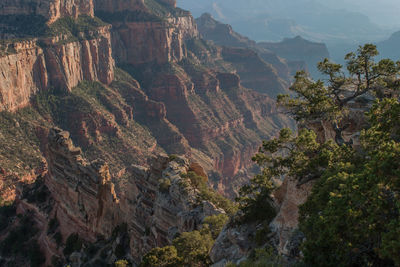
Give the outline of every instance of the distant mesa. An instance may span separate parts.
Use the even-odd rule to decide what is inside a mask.
[[[238,33],[233,29],[231,25],[222,23],[213,18],[210,13],[205,13],[196,20],[199,31],[204,38],[212,41],[217,45],[237,47],[249,48],[253,50],[266,62],[272,65],[281,77],[289,81],[296,71],[303,70],[309,71],[314,78],[319,78],[319,73],[317,69],[317,63],[330,56],[326,44],[313,42],[307,40],[300,36],[292,38],[285,38],[280,42],[261,42],[257,43],[249,38]]]

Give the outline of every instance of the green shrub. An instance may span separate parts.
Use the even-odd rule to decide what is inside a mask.
[[[166,247],[152,249],[151,251],[144,256],[142,262],[140,266],[145,267],[171,267],[180,266],[180,264],[182,260],[178,255],[177,249],[173,246],[164,246]]]
[[[203,227],[208,228],[214,240],[215,239],[216,239],[223,228],[227,222],[228,222],[229,218],[226,214],[221,214],[217,215],[214,215],[206,217],[203,222]]]
[[[276,267],[283,267],[284,265],[281,258],[274,249],[270,248],[265,248],[267,249],[255,249],[250,258],[242,262],[238,265],[236,265],[232,263],[227,263],[226,267]]]
[[[2,33],[15,35],[19,38],[28,38],[40,36],[44,35],[48,29],[46,22],[46,18],[40,15],[30,14],[32,15],[4,15],[0,16],[0,25],[5,25],[5,27],[2,27]]]
[[[129,262],[126,260],[119,260],[117,261],[116,261],[114,265],[116,266],[114,267],[127,267],[129,266]]]
[[[169,192],[169,189],[171,185],[171,180],[167,178],[163,178],[165,179],[160,179],[159,182],[159,188],[160,192],[166,193]]]
[[[211,234],[203,234],[199,231],[195,231],[191,232],[184,232],[178,237],[173,240],[173,244],[176,248],[179,256],[183,259],[183,265],[202,266],[206,266],[210,264],[209,253],[214,242]]]

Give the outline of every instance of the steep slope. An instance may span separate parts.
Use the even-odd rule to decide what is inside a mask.
[[[318,78],[319,73],[317,67],[318,62],[322,62],[325,58],[329,58],[329,53],[327,48],[325,44],[321,43],[317,43],[306,40],[299,36],[291,39],[286,37],[282,42],[276,43],[272,43],[262,42],[257,44],[261,47],[270,50],[277,54],[277,55],[290,61],[301,61],[306,62],[309,71],[312,76]]]
[[[46,31],[33,39],[26,31],[22,36],[18,29],[13,30],[24,40],[5,39],[0,46],[0,72],[3,77],[0,81],[0,111],[4,110],[13,111],[29,104],[30,99],[35,93],[55,88],[61,91],[69,91],[83,80],[98,81],[108,85],[113,80],[115,63],[112,56],[110,26],[92,17],[85,16],[79,18],[75,21],[68,18],[61,18],[50,26],[43,24]],[[7,26],[3,25],[0,29],[7,32]]]
[[[380,51],[380,56],[383,58],[389,58],[393,60],[397,60],[400,56],[400,52],[399,54],[398,49],[400,42],[400,31],[393,33],[388,39],[381,42],[377,43],[378,50]]]
[[[288,120],[276,112],[273,102],[268,97],[285,91],[286,84],[278,76],[275,70],[250,50],[213,47],[201,40],[193,19],[188,12],[175,8],[175,2],[160,2],[150,0],[123,2],[95,1],[95,13],[112,24],[113,28],[110,34],[110,26],[91,16],[91,12],[74,20],[69,17],[61,18],[51,24],[52,18],[49,14],[44,33],[33,39],[28,35],[22,44],[8,40],[1,60],[3,77],[1,86],[2,98],[1,110],[13,111],[27,105],[35,93],[49,91],[53,94],[67,94],[61,101],[67,107],[75,107],[68,94],[83,81],[99,81],[109,86],[114,78],[114,55],[118,64],[139,80],[140,85],[129,75],[112,83],[113,93],[103,95],[101,86],[91,91],[92,85],[77,92],[83,95],[94,93],[102,104],[113,114],[114,118],[103,120],[98,115],[89,117],[83,112],[57,110],[52,116],[52,120],[71,132],[73,138],[85,149],[101,140],[101,132],[122,137],[115,123],[128,127],[133,108],[138,115],[138,121],[148,127],[163,149],[170,153],[191,155],[193,149],[193,155],[207,163],[207,170],[217,171],[220,177],[216,181],[221,191],[231,194],[235,191],[231,183],[220,182],[234,176],[251,165],[251,156],[256,151],[261,140],[275,134],[281,125],[291,125]],[[116,91],[123,98],[116,105],[108,100]],[[251,90],[243,88],[241,83],[267,95],[258,95]],[[7,68],[13,64],[16,68]],[[67,12],[66,16],[74,15]]]
[[[291,78],[291,73],[295,73],[298,69],[290,69],[291,63],[280,58],[273,52],[267,49],[258,46],[256,42],[234,31],[229,24],[224,24],[216,20],[208,13],[204,13],[198,18],[196,20],[200,34],[207,40],[213,41],[215,44],[223,46],[247,48],[255,51],[265,62],[270,64],[270,68],[269,72],[277,72],[280,78],[287,82],[289,82]]]
[[[255,41],[263,41],[276,42],[286,38],[292,38],[298,35],[302,36],[313,41],[329,43],[351,43],[360,42],[366,40],[379,40],[388,34],[389,28],[382,27],[371,21],[369,17],[359,11],[366,8],[367,3],[363,2],[353,2],[344,4],[331,1],[322,0],[318,1],[300,0],[295,1],[287,0],[251,0],[247,1],[235,0],[228,1],[224,0],[206,0],[202,1],[190,0],[182,0],[178,2],[178,6],[192,11],[195,16],[199,16],[205,12],[211,13],[215,18],[231,25],[240,33],[245,34]],[[374,9],[382,8],[383,4]],[[372,7],[371,13],[378,13],[373,11]],[[359,5],[363,7],[355,7]]]
[[[27,7],[24,1],[9,3],[8,13],[1,15],[2,48],[0,59],[0,71],[3,77],[0,82],[0,180],[0,205],[12,205],[5,210],[17,208],[0,227],[0,244],[1,263],[27,267],[35,262],[57,265],[67,263],[78,266],[84,262],[95,264],[112,264],[117,258],[126,258],[138,264],[142,256],[152,248],[169,244],[176,234],[197,229],[205,216],[223,212],[219,195],[209,189],[206,194],[195,189],[186,173],[191,170],[210,177],[209,183],[222,193],[233,197],[238,187],[249,178],[253,164],[251,158],[263,139],[273,136],[282,126],[292,126],[292,122],[277,111],[270,96],[285,87],[273,69],[249,49],[223,48],[208,43],[200,38],[194,20],[188,12],[175,8],[175,1],[134,0],[82,2],[93,8],[86,12],[79,1],[54,1]],[[21,255],[17,244],[36,248],[37,256]],[[241,85],[241,74],[246,85],[254,78],[259,77],[252,90]],[[14,23],[31,17],[36,19],[34,24]],[[18,234],[25,231],[28,225],[34,226],[23,237]],[[185,156],[165,156],[163,152]],[[99,15],[110,25],[93,16]]]

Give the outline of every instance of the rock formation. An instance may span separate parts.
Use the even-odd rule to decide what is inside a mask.
[[[264,76],[271,80],[282,79],[281,83],[290,82],[292,78],[292,74],[299,70],[305,69],[305,64],[294,64],[294,62],[286,60],[280,57],[274,52],[259,45],[254,41],[234,31],[232,27],[228,24],[224,24],[216,20],[209,14],[205,13],[196,20],[200,34],[207,40],[213,41],[215,44],[230,47],[237,47],[250,49],[256,52],[258,56],[254,55],[252,56],[261,58],[256,60],[259,61],[264,60],[267,64],[262,68],[266,69]],[[254,84],[245,85],[248,87],[258,89],[258,87],[254,87]],[[269,84],[268,88],[272,88]],[[264,90],[259,90],[265,92],[265,87]],[[258,80],[255,76],[255,80]]]
[[[200,199],[195,189],[183,177],[190,167],[189,161],[184,158],[178,158],[172,161],[166,156],[160,155],[151,159],[149,167],[138,166],[134,165],[126,169],[124,179],[118,178],[112,180],[106,163],[96,160],[89,163],[82,157],[81,150],[73,145],[68,132],[56,128],[50,131],[48,149],[48,174],[45,179],[45,183],[55,201],[52,212],[59,222],[59,229],[64,238],[76,233],[87,241],[95,242],[100,234],[109,239],[116,225],[126,224],[130,239],[130,252],[136,263],[140,262],[141,256],[152,248],[169,244],[177,233],[195,230],[206,216],[225,212],[216,208],[214,204]],[[165,181],[169,181],[167,188],[160,185]]]
[[[258,46],[269,50],[274,52],[280,57],[285,59],[288,61],[301,61],[306,62],[307,68],[314,79],[321,77],[317,67],[317,63],[322,61],[326,58],[329,58],[329,53],[327,48],[325,44],[319,43],[311,42],[302,38],[301,36],[298,36],[294,38],[286,38],[282,41],[278,43],[259,42]]]
[[[113,80],[114,74],[114,61],[111,54],[111,44],[109,27],[104,27],[98,30],[98,35],[96,38],[63,44],[56,38],[46,40],[47,45],[44,49],[38,45],[36,40],[24,41],[13,43],[15,53],[4,55],[0,57],[0,71],[2,78],[0,81],[0,110],[5,110],[14,111],[29,104],[30,99],[34,94],[40,90],[49,90],[51,87],[69,91],[83,80],[98,81],[108,84]]]
[[[8,127],[0,128],[0,144],[14,144],[19,150],[10,150],[20,166],[22,175],[16,177],[21,182],[23,174],[37,167],[37,162],[30,159],[32,155],[46,158],[47,169],[15,189],[10,199],[15,197],[18,214],[32,213],[39,232],[34,236],[46,257],[46,264],[50,264],[52,256],[77,265],[84,262],[86,253],[83,249],[70,254],[62,250],[71,239],[84,240],[85,246],[96,245],[101,247],[96,255],[91,255],[93,265],[107,249],[106,262],[113,263],[116,259],[115,250],[120,243],[127,249],[124,253],[132,262],[139,263],[142,256],[152,248],[169,244],[177,233],[194,230],[201,224],[205,216],[225,212],[202,197],[184,176],[194,161],[201,175],[210,175],[210,184],[220,192],[233,197],[238,187],[250,177],[251,158],[263,140],[273,135],[283,126],[292,126],[292,122],[276,110],[274,102],[269,96],[285,90],[286,83],[277,71],[248,48],[219,47],[200,39],[195,21],[188,12],[175,8],[176,1],[119,1],[99,0],[88,2],[54,0],[46,3],[51,7],[35,5],[18,9],[18,5],[26,5],[24,1],[6,3],[8,7],[1,16],[22,16],[38,14],[45,17],[45,27],[68,25],[70,33],[59,33],[51,35],[25,36],[23,41],[5,40],[0,49],[0,102],[1,122]],[[42,190],[45,200],[39,203],[28,199]],[[20,140],[28,133],[31,141],[22,148]],[[127,229],[122,236],[114,233],[121,224]],[[96,10],[86,13],[84,3]],[[166,157],[162,152],[186,156]],[[110,24],[99,22],[94,14]],[[8,131],[13,124],[18,131]],[[50,221],[58,223],[53,227],[49,226]],[[53,10],[53,3],[60,9]]]
[[[154,63],[161,64],[173,61],[179,61],[186,57],[187,52],[184,43],[187,40],[198,36],[197,28],[189,12],[183,12],[175,16],[169,16],[162,20],[154,15],[150,9],[140,1],[133,1],[127,6],[121,1],[115,1],[110,11],[108,1],[100,1],[96,6],[96,14],[106,21],[113,25],[113,46],[115,58],[119,64],[127,64],[138,65],[146,63]],[[122,7],[116,3],[124,5]]]
[[[48,21],[48,23],[51,23],[62,17],[72,17],[76,18],[80,15],[94,16],[94,9],[93,0],[50,0],[52,1],[44,0],[4,0],[0,5],[0,16],[7,15],[30,15],[34,14],[44,16]]]

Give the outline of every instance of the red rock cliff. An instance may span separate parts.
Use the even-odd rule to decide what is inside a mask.
[[[46,44],[43,48],[38,45],[37,40],[30,40],[18,42],[10,44],[13,48],[13,52],[3,54],[0,58],[0,105],[0,111],[5,110],[13,111],[29,104],[31,96],[40,90],[46,90],[51,87],[59,89],[70,90],[83,80],[98,81],[107,84],[111,83],[114,77],[114,60],[112,56],[110,33],[110,27],[106,26],[98,29],[94,35],[95,37],[80,41],[64,42],[62,36],[41,40]]]
[[[0,5],[0,15],[30,15],[32,14],[44,16],[50,24],[60,18],[68,16],[76,18],[80,15],[85,15],[94,16],[94,9],[93,0],[4,0]]]

